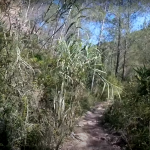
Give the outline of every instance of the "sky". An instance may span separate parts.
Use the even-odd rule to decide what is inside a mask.
[[[99,40],[100,30],[100,24],[95,22],[91,22],[93,21],[89,22],[84,22],[83,25],[84,27],[90,30],[90,34],[91,33],[89,37],[91,38],[89,39],[87,39],[88,44],[89,43],[92,43],[93,45],[97,44]],[[137,14],[136,20],[135,18],[132,24],[132,27],[131,32],[137,31],[142,29],[143,27],[144,22],[146,25],[149,21],[150,23],[150,14],[148,13],[144,13],[146,14],[138,15]],[[112,39],[110,35],[108,34],[107,30],[104,30],[103,33],[104,38],[108,41],[111,41]],[[57,4],[59,3],[59,0],[54,0],[54,3]],[[109,25],[107,25],[107,26],[109,29]],[[43,23],[43,22],[40,25],[40,27]],[[105,38],[106,36],[107,38],[107,39]],[[106,25],[104,26],[106,27]],[[44,27],[46,27],[45,25]],[[86,32],[85,30],[84,32]]]
[[[96,44],[98,43],[98,39],[100,32],[100,24],[93,22],[89,23],[84,26],[86,27],[90,30],[91,34],[91,36],[89,42],[95,45]],[[140,16],[137,16],[137,17],[134,21],[132,25],[131,33],[132,32],[137,31],[142,29],[143,28],[143,24],[146,23],[146,25],[149,21],[150,23],[150,14],[148,13],[146,13]],[[106,31],[104,31],[103,34],[104,36],[107,35]]]
[[[145,14],[142,15],[144,16],[138,16],[135,21],[133,25],[132,31],[134,31],[141,30],[143,27],[144,22],[147,24],[150,20],[150,14],[149,13],[145,13]]]

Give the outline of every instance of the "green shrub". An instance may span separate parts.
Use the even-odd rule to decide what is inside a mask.
[[[149,117],[150,119],[150,105],[149,84],[149,69],[144,68],[136,69],[137,76],[136,77],[137,79],[128,83],[124,84],[124,91],[121,96],[122,96],[122,100],[116,100],[113,105],[109,108],[105,115],[105,121],[110,123],[116,130],[120,130],[123,131],[123,135],[124,137],[127,141],[129,149],[136,150],[138,149],[143,150],[149,150],[149,135],[150,131],[149,130],[150,122]]]
[[[142,95],[146,95],[150,93],[150,69],[147,69],[145,66],[140,68],[135,69],[136,73],[137,73],[136,77],[138,81],[139,85],[138,92],[142,97]]]

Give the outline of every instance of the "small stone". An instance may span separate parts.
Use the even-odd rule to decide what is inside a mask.
[[[102,140],[106,140],[106,138],[104,137],[99,138]]]

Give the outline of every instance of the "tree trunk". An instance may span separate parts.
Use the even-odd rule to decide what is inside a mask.
[[[123,64],[122,68],[123,66],[122,75],[122,80],[125,80],[125,73],[126,59],[127,52],[129,47],[128,44],[128,34],[130,33],[129,29],[130,31],[130,13],[131,7],[130,9],[131,5],[131,0],[128,0],[127,10],[128,8],[127,17],[127,23],[126,34],[125,45],[125,49],[123,57]]]
[[[125,78],[125,70],[126,60],[127,48],[128,48],[127,43],[127,39],[125,39],[125,49],[123,59],[123,67],[122,76],[122,80],[126,79]]]
[[[116,62],[115,75],[117,78],[118,74],[119,67],[120,59],[120,53],[121,39],[121,20],[120,11],[119,13],[118,26],[118,37],[117,50],[117,55]]]

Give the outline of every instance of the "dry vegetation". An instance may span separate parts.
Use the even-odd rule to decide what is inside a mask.
[[[64,39],[69,35],[66,35],[71,27],[67,25],[62,28],[61,32],[59,31],[60,27],[55,24],[59,18],[54,21],[53,33],[50,37],[51,30],[47,35],[45,29],[37,25],[36,18],[32,21],[31,13],[35,11],[32,3],[30,0],[27,6],[23,7],[21,3],[13,2],[8,6],[6,10],[2,10],[0,32],[0,80],[1,84],[0,93],[0,135],[0,145],[1,149],[41,149],[45,150],[47,149],[58,150],[63,140],[72,130],[75,119],[81,113],[83,108],[90,107],[88,103],[93,104],[94,102],[94,95],[98,94],[100,97],[100,90],[93,94],[94,88],[99,86],[102,87],[105,80],[103,77],[105,73],[101,64],[101,55],[96,47],[87,46],[84,50],[82,43],[74,37],[67,41]],[[63,11],[68,11],[69,16],[69,8],[72,3],[68,3],[66,10],[58,10],[54,11],[54,17],[61,17],[60,14]],[[50,4],[46,12],[42,12],[46,17],[49,10],[49,8],[54,8],[53,4]],[[66,37],[63,37],[64,32],[63,30],[67,30],[65,32]],[[53,39],[57,34],[57,41]],[[51,15],[48,19],[54,19]]]
[[[113,100],[119,98],[110,109],[106,115],[106,121],[112,124],[114,128],[122,130],[125,136],[130,149],[140,149],[149,150],[149,89],[150,84],[149,79],[150,74],[149,71],[149,26],[141,31],[130,33],[130,23],[133,21],[132,14],[139,9],[138,3],[133,7],[133,3],[126,1],[118,1],[113,3],[106,1],[101,2],[97,1],[85,1],[83,2],[74,0],[68,1],[59,1],[59,3],[52,0],[43,2],[36,0],[28,0],[30,1],[18,0],[11,1],[0,1],[0,7],[1,11],[0,18],[0,115],[0,149],[29,149],[58,150],[65,137],[69,135],[73,128],[75,119],[88,109],[97,101],[104,100],[107,98]],[[84,23],[88,23],[88,21],[102,23],[98,46],[87,43],[87,39],[90,35],[84,27]],[[105,39],[102,33],[104,29],[105,23],[110,25],[108,30],[108,36],[114,40]],[[147,66],[136,70],[137,76],[137,80],[134,79],[134,73],[131,68],[143,63]],[[110,12],[115,15],[114,19],[106,17]],[[141,7],[146,8],[147,2],[142,0]],[[132,79],[128,75],[132,75]]]

